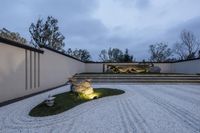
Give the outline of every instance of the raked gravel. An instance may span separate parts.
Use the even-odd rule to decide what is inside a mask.
[[[115,88],[125,90],[126,93],[121,95],[108,97],[90,101],[60,114],[46,117],[32,117],[28,115],[29,111],[34,107],[40,103],[50,94],[52,95],[64,92],[69,90],[69,86],[65,86],[51,91],[34,96],[0,108],[0,132],[3,133],[71,133],[200,133],[200,85],[142,85],[130,84],[125,85],[111,84],[97,84],[92,87],[102,87]]]

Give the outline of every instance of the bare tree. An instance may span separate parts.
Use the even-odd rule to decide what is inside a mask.
[[[186,48],[185,50],[184,45],[181,44],[183,43],[176,42],[174,45],[174,47],[173,51],[177,56],[178,54],[178,59],[182,60],[187,59],[188,55],[187,54]]]
[[[108,60],[108,55],[107,50],[103,49],[103,51],[102,49],[99,55],[99,59],[102,61],[107,62]]]
[[[174,47],[174,51],[179,57],[179,59],[188,59],[195,58],[197,55],[200,47],[200,43],[197,39],[193,33],[185,30],[184,29],[181,33],[180,37],[181,41],[176,43],[174,46],[175,48]]]
[[[150,58],[151,61],[162,62],[169,60],[171,55],[172,55],[172,52],[170,48],[167,47],[169,46],[165,43],[160,42],[162,43],[157,43],[149,46],[149,51],[151,55]]]

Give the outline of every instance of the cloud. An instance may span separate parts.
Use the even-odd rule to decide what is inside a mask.
[[[183,30],[186,30],[190,32],[194,33],[195,36],[200,39],[200,29],[199,31],[200,23],[200,16],[198,17],[196,17],[188,20],[184,22],[179,24],[180,25],[177,25],[166,31],[166,34],[168,34],[168,39],[172,41],[170,42],[174,42],[179,40],[180,34]]]
[[[150,5],[150,1],[148,0],[136,0],[136,6],[141,9],[143,9],[149,6]]]
[[[72,20],[66,22],[65,25],[66,25],[65,28],[66,32],[72,36],[80,36],[88,38],[93,38],[100,35],[100,36],[104,34],[106,34],[106,33],[108,30],[99,20],[95,19],[87,18],[89,19],[81,18],[83,19],[80,19],[76,20],[78,19],[72,21]]]
[[[39,17],[46,19],[46,17],[50,15],[58,19],[58,23],[61,33],[65,36],[66,48],[81,48],[88,49],[91,53],[94,60],[97,60],[100,50],[109,48],[110,47],[123,49],[128,48],[133,55],[139,60],[149,57],[148,46],[156,42],[164,41],[168,42],[171,47],[175,41],[179,39],[180,32],[184,29],[194,32],[196,36],[200,37],[200,33],[199,29],[200,25],[200,9],[199,7],[200,1],[194,0],[189,1],[187,0],[175,0],[173,1],[167,0],[94,0],[90,1],[82,0],[4,0],[1,1],[0,16],[0,28],[4,27],[12,31],[18,32],[30,40],[30,36],[28,29],[32,22],[36,22]]]
[[[65,27],[65,24],[69,21],[77,21],[77,17],[80,21],[83,18],[88,20],[88,21],[93,18],[90,17],[92,13],[97,7],[98,6],[97,1],[93,0],[94,1],[76,0],[77,1],[71,0],[36,0],[32,1],[26,0],[18,0],[14,1],[10,0],[3,0],[2,2],[1,0],[1,4],[0,13],[1,11],[0,19],[1,17],[0,26],[2,27],[6,27],[12,30],[28,34],[28,27],[30,26],[31,22],[35,22],[39,17],[41,18],[45,18],[45,20],[48,15],[53,16],[59,20],[59,24],[61,28]],[[23,28],[26,27],[26,30]],[[26,37],[28,36],[24,34]]]
[[[133,8],[134,7],[140,10],[147,8],[149,5],[150,7],[150,1],[148,0],[113,0],[115,1],[121,4],[121,5],[129,8]]]

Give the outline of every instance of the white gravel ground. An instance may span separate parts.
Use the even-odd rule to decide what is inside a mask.
[[[75,133],[151,133],[200,133],[200,85],[123,85],[111,84],[109,85],[92,85],[95,87],[105,87],[122,89],[127,92],[123,95],[108,97],[91,101],[80,105],[70,110],[55,116],[35,118],[28,115],[29,111],[35,106],[41,102],[50,94],[55,94],[70,90],[68,86],[62,87],[58,89],[35,96],[9,105],[0,108],[0,132],[3,133]]]

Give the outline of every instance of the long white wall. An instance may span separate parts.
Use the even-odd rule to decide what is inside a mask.
[[[9,45],[5,43],[0,42],[0,103],[9,100],[24,96],[30,94],[38,92],[51,88],[64,84],[68,79],[70,77],[77,73],[90,72],[97,73],[107,69],[106,68],[107,65],[113,63],[85,63],[47,48],[42,48],[43,53],[35,51],[32,48],[28,49],[16,46],[17,45]],[[192,60],[173,63],[154,63],[154,66],[159,66],[162,73],[182,73],[193,74],[200,73],[200,59],[196,60]],[[119,64],[128,65],[135,64],[139,63],[116,63]]]
[[[179,62],[173,63],[153,63],[155,67],[156,66],[157,66],[161,68],[161,73],[180,73],[191,74],[195,74],[200,73],[200,59],[195,59],[197,60],[191,60]],[[103,72],[103,66],[105,66],[105,71],[107,67],[107,65],[113,65],[111,64],[116,65],[116,64],[119,65],[130,65],[139,64],[137,63],[86,63],[85,65],[86,67],[86,71],[84,72]]]

